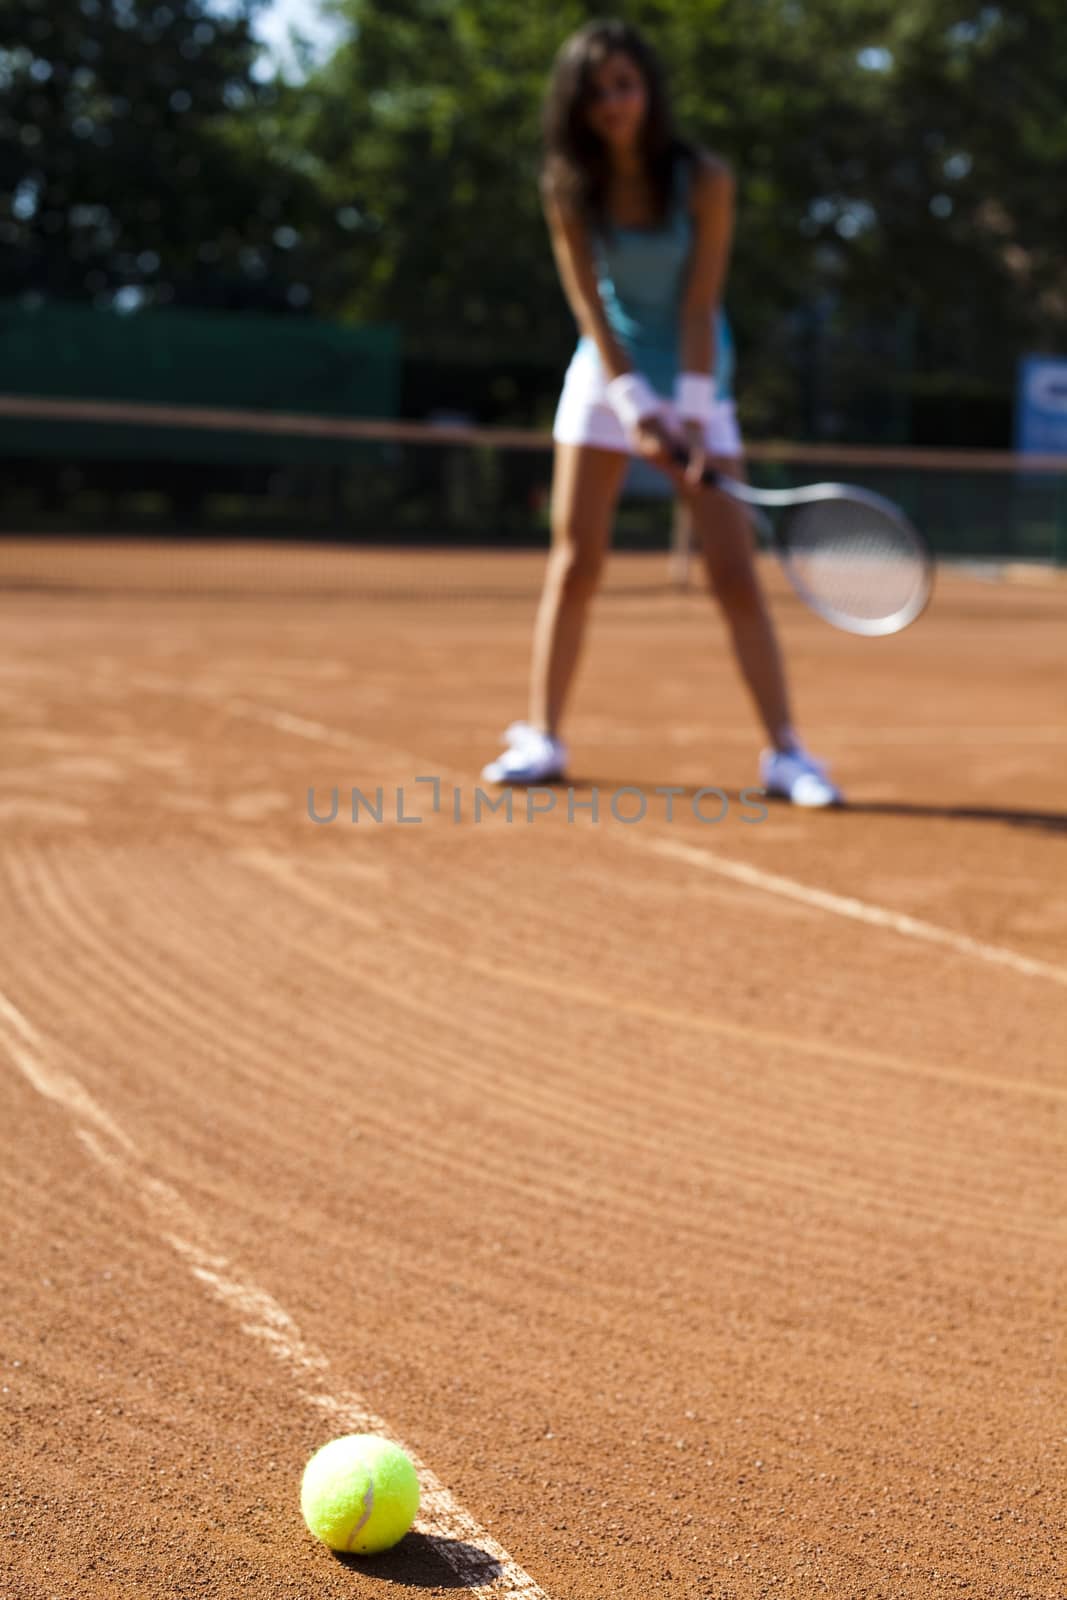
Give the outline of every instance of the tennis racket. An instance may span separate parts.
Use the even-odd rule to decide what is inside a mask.
[[[721,490],[749,508],[778,513],[758,520],[769,527],[772,546],[794,591],[802,601],[827,622],[853,634],[876,636],[891,635],[909,626],[924,612],[932,593],[935,565],[930,545],[895,503],[861,487],[832,482],[782,490],[759,490],[708,467],[703,474],[704,484]],[[686,452],[675,452],[679,465],[686,465]]]

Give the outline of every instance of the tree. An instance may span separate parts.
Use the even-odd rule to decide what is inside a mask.
[[[222,17],[195,0],[20,0],[22,44],[0,59],[0,182],[9,210],[0,220],[0,294],[32,286],[44,293],[89,299],[309,308],[340,319],[402,325],[410,370],[445,372],[485,419],[545,420],[576,331],[557,282],[538,196],[541,100],[555,51],[570,30],[614,6],[567,0],[548,10],[520,0],[333,0],[348,37],[302,84],[262,80],[249,27],[255,0]],[[1018,349],[1060,346],[1067,335],[1067,272],[1063,266],[1061,176],[1067,154],[1067,28],[1059,0],[993,5],[969,0],[630,0],[625,14],[650,34],[665,59],[683,132],[728,158],[738,177],[739,219],[727,301],[738,329],[746,420],[759,431],[874,430],[876,410],[857,400],[864,389],[901,387],[913,358],[930,384],[982,386],[1005,406]],[[0,0],[10,30],[17,0]]]
[[[884,303],[889,292],[907,296],[921,314],[927,359],[937,365],[955,364],[987,377],[1002,376],[1022,342],[1061,342],[1067,329],[1067,265],[1064,260],[1063,172],[1067,163],[1067,127],[1061,113],[1067,89],[1067,20],[1055,0],[1030,0],[1018,6],[974,5],[955,0],[908,0],[891,11],[883,33],[884,49],[870,137],[861,155],[858,183],[873,196],[874,223],[853,267],[853,290],[871,303]]]
[[[276,162],[262,144],[239,133],[268,113],[278,89],[254,76],[257,47],[248,27],[258,0],[245,0],[231,13],[210,12],[199,0],[0,0],[0,17],[22,42],[3,57],[0,79],[0,195],[7,201],[0,222],[0,295],[30,290],[43,296],[131,306],[172,302],[221,305],[300,306],[309,300],[290,264],[302,227],[318,208],[314,188],[297,167]]]

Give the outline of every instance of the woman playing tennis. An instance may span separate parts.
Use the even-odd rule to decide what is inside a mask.
[[[630,455],[639,455],[667,473],[692,506],[693,523],[737,659],[770,741],[761,759],[762,788],[804,806],[831,806],[842,799],[821,765],[805,751],[794,729],[776,634],[756,572],[751,528],[745,511],[725,495],[699,486],[706,464],[740,477],[742,449],[730,393],[730,335],[721,307],[733,227],[733,181],[725,163],[674,135],[659,61],[639,31],[619,21],[595,21],[568,38],[558,54],[546,98],[542,196],[561,283],[582,335],[565,377],[553,430],[555,453],[551,508],[552,546],[535,632],[528,722],[514,723],[505,733],[506,750],[482,772],[492,783],[533,784],[564,777],[568,755],[559,732]],[[689,450],[689,467],[679,469],[672,454],[680,446]]]

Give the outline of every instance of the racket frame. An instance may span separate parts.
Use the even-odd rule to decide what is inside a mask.
[[[769,529],[775,552],[795,593],[814,612],[835,627],[867,638],[893,635],[914,623],[926,608],[932,595],[935,564],[928,542],[893,501],[861,486],[834,482],[826,482],[779,490],[756,488],[708,466],[701,477],[705,486],[718,489],[749,509],[785,510],[822,501],[846,501],[865,505],[904,529],[914,545],[917,558],[922,566],[922,579],[912,597],[894,612],[882,618],[859,618],[841,611],[819,599],[798,578],[789,559],[790,547],[776,520],[760,517],[758,522]],[[673,543],[673,569],[679,588],[687,585],[692,519],[679,509],[676,513]],[[675,454],[679,465],[686,465],[687,455],[683,450]]]

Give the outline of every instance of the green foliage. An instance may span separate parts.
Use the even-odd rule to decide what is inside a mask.
[[[548,64],[565,28],[582,20],[581,8],[562,6],[554,16],[504,0],[459,5],[426,0],[383,5],[353,0],[342,9],[352,23],[352,38],[303,91],[291,91],[285,104],[294,141],[313,159],[320,191],[349,225],[347,285],[341,307],[352,316],[403,322],[412,353],[490,359],[504,347],[516,355],[543,351],[545,328],[536,314],[558,295],[537,196],[540,101]]]
[[[318,209],[314,191],[300,172],[267,158],[252,131],[277,97],[273,86],[257,81],[252,70],[257,50],[248,27],[257,0],[220,14],[195,0],[0,0],[4,33],[22,42],[0,55],[0,222],[0,295],[27,289],[45,296],[107,302],[124,289],[127,305],[173,301],[227,305],[303,303],[289,260],[302,219]]]
[[[893,10],[883,34],[893,64],[883,79],[857,182],[872,195],[879,223],[872,245],[856,264],[855,279],[867,299],[883,299],[892,284],[921,311],[932,357],[959,360],[978,372],[1010,357],[1021,341],[1063,337],[1067,308],[1067,273],[1064,269],[1062,187],[1067,148],[1067,127],[1062,114],[1067,78],[1067,17],[1056,0],[1030,0],[1025,6],[1001,7],[948,0],[910,0]]]
[[[300,84],[261,81],[249,28],[255,0],[220,15],[196,0],[0,0],[0,16],[21,43],[0,57],[0,294],[31,286],[48,295],[106,299],[124,285],[155,301],[282,306],[350,320],[400,323],[410,359],[544,371],[542,418],[575,335],[549,249],[537,191],[541,98],[558,44],[588,17],[620,11],[648,31],[665,59],[682,131],[729,159],[738,176],[739,222],[727,300],[739,331],[747,421],[762,429],[832,428],[824,392],[879,380],[902,396],[910,364],[1006,395],[1017,350],[1062,345],[1067,329],[1061,186],[1067,151],[1067,24],[1060,0],[991,5],[975,0],[642,0],[535,7],[526,0],[332,0],[348,34],[330,60]],[[892,427],[907,430],[903,399]],[[858,410],[843,426],[863,429]]]

